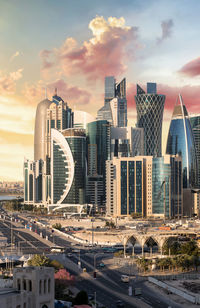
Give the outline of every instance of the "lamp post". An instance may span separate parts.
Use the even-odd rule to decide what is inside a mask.
[[[94,244],[94,231],[93,224],[95,220],[94,218],[91,219],[92,225],[92,248]]]

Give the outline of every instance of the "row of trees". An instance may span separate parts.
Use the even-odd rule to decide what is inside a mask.
[[[155,263],[156,267],[162,271],[168,270],[173,271],[181,271],[198,270],[198,266],[200,266],[200,261],[199,256],[191,255],[192,256],[184,255],[179,255],[175,257],[169,257],[157,259],[155,259]],[[140,271],[144,272],[151,271],[152,269],[153,261],[149,259],[142,258],[138,258],[136,262],[138,267]]]
[[[163,254],[168,255],[176,255],[185,254],[191,256],[191,255],[198,256],[200,253],[199,249],[197,245],[196,241],[192,240],[182,243],[176,240],[172,239],[171,240],[169,239],[163,247]]]

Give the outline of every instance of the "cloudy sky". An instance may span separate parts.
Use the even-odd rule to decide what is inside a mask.
[[[145,87],[147,81],[157,82],[159,93],[166,95],[163,131],[163,149],[165,149],[166,136],[171,115],[178,93],[182,93],[183,99],[189,112],[199,112],[200,92],[200,20],[199,16],[200,6],[200,1],[194,0],[122,0],[104,0],[100,1],[92,0],[9,0],[0,0],[0,112],[1,116],[0,127],[0,139],[1,143],[0,158],[0,179],[23,180],[23,163],[24,157],[33,159],[33,145],[34,119],[37,104],[45,97],[45,86],[50,99],[56,86],[58,93],[73,108],[90,112],[94,115],[103,103],[104,79],[105,75],[114,75],[119,82],[122,77],[127,77],[128,107],[128,116],[130,125],[135,123],[136,115],[134,99],[136,82]]]

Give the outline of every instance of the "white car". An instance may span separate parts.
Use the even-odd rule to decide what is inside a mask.
[[[125,275],[121,275],[121,281],[127,283],[129,282],[129,276]]]

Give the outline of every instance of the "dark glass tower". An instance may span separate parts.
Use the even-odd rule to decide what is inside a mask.
[[[137,94],[135,98],[137,113],[137,127],[144,129],[144,154],[148,156],[158,156],[158,157],[162,156],[162,150],[161,152],[162,142],[162,126],[163,114],[165,99],[165,95],[161,95],[156,93],[156,83],[147,83],[147,93],[137,84]]]
[[[178,154],[183,157],[182,158],[183,185],[183,188],[188,188],[196,186],[195,182],[196,180],[196,176],[197,164],[196,157],[194,140],[191,126],[187,111],[182,99],[181,95],[179,94],[177,102],[174,109],[170,126],[169,131],[167,143],[166,153],[175,155]]]
[[[87,197],[88,203],[94,204],[93,201],[94,199],[99,200],[95,202],[98,207],[98,210],[103,211],[105,210],[105,187],[106,165],[106,160],[110,159],[110,125],[108,121],[104,120],[100,120],[98,121],[94,121],[87,124],[87,128],[86,132],[87,138],[87,159],[88,163],[87,192],[88,190]]]
[[[190,120],[193,133],[195,145],[196,155],[198,168],[197,169],[197,178],[196,183],[197,181],[197,186],[200,190],[200,114],[196,115],[190,116]]]

